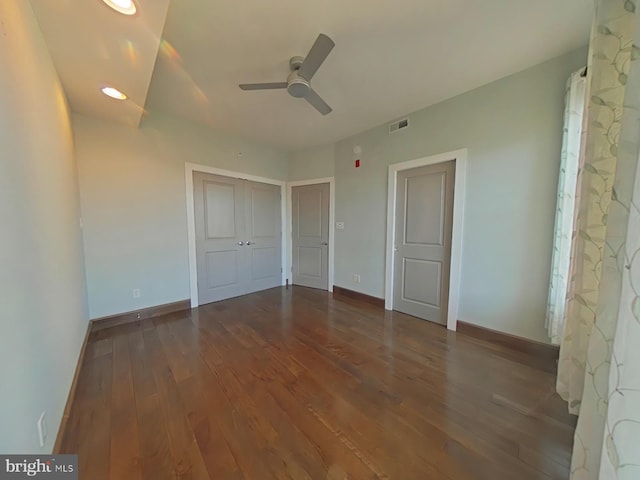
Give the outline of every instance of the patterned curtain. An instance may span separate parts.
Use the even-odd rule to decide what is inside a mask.
[[[640,142],[640,69],[638,41],[640,30],[634,0],[596,0],[595,18],[590,43],[587,111],[584,124],[586,128],[583,166],[578,179],[580,194],[576,224],[577,235],[571,269],[570,291],[565,328],[561,346],[557,386],[560,394],[569,401],[569,410],[579,414],[574,444],[571,479],[640,479],[640,278],[640,219],[639,215],[640,183],[638,179],[638,146]]]
[[[623,236],[618,247],[616,234],[611,234],[611,246],[619,249],[616,258],[617,268],[611,270],[618,281],[615,285],[620,287],[617,305],[617,318],[614,322],[613,345],[608,382],[608,395],[605,401],[606,407],[606,421],[603,437],[604,446],[600,468],[600,479],[640,480],[640,170],[637,152],[637,143],[629,143],[630,150],[636,150],[635,155],[618,168],[620,182],[615,181],[620,192],[611,211],[618,210],[620,220],[626,217],[626,240]],[[629,128],[637,141],[639,120],[637,117],[634,128]],[[634,94],[640,96],[640,82],[634,82]],[[588,453],[579,451],[577,465]],[[640,98],[635,97],[635,105],[640,105]],[[623,162],[622,155],[618,163]],[[640,78],[640,70],[636,74]]]
[[[576,198],[576,189],[579,166],[585,102],[585,93],[586,80],[585,69],[583,68],[571,75],[566,85],[563,137],[558,185],[558,195],[551,270],[550,287],[546,319],[546,325],[551,342],[556,345],[560,344],[561,338],[564,328],[570,269],[570,259],[573,240],[575,234],[574,225]]]

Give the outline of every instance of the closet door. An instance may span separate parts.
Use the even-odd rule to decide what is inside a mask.
[[[199,304],[204,304],[244,294],[247,290],[248,267],[247,251],[244,245],[246,240],[245,199],[243,181],[239,179],[194,172],[194,195],[198,292]]]
[[[280,186],[197,172],[194,172],[194,200],[198,296],[200,305],[246,294],[282,285],[282,256],[281,191]]]
[[[281,190],[280,186],[248,181],[244,181],[245,228],[246,234],[245,245],[248,261],[247,293],[275,287],[282,285],[282,236],[281,213]]]

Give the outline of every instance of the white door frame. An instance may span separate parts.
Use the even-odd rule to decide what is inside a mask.
[[[447,329],[455,331],[457,327],[458,309],[461,275],[462,245],[466,172],[467,154],[467,148],[390,165],[388,179],[387,226],[386,258],[385,273],[385,310],[393,310],[394,286],[394,256],[396,212],[397,174],[401,171],[455,160],[455,177],[452,234],[448,307],[447,318]]]
[[[329,228],[328,275],[328,291],[333,293],[334,279],[334,230],[335,224],[334,220],[335,208],[335,177],[325,177],[306,180],[287,182],[287,200],[288,228],[288,240],[289,244],[287,264],[287,272],[291,273],[291,281],[293,270],[292,262],[293,260],[292,229],[292,187],[328,183],[329,185]]]
[[[186,162],[185,165],[185,177],[187,220],[188,246],[189,256],[189,272],[191,307],[193,308],[199,305],[198,295],[197,274],[195,219],[193,183],[193,172],[200,172],[258,182],[268,184],[280,186],[281,196],[281,227],[282,241],[281,240],[282,273],[281,284],[284,285],[286,280],[287,251],[286,238],[286,198],[285,193],[286,181],[251,175],[244,173],[226,170],[204,165]]]

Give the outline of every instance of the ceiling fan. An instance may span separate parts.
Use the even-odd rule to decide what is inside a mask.
[[[304,98],[323,115],[330,113],[333,109],[311,88],[310,81],[318,69],[325,60],[335,45],[335,44],[326,34],[320,34],[313,45],[306,57],[296,56],[292,57],[289,63],[291,72],[289,74],[286,82],[259,83],[253,84],[240,84],[239,87],[243,90],[255,90],[286,89],[291,96],[298,98]]]

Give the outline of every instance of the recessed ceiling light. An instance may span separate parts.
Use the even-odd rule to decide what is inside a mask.
[[[121,92],[115,88],[107,86],[106,86],[101,89],[101,90],[104,94],[112,98],[120,100],[124,100],[127,99],[127,95]]]
[[[134,15],[137,9],[133,0],[101,0],[106,4],[113,9],[120,13],[127,15]]]

